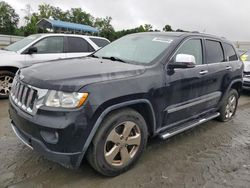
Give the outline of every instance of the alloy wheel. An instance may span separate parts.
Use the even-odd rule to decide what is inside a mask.
[[[233,95],[232,95],[228,98],[228,102],[226,106],[225,115],[226,118],[229,119],[233,116],[236,108],[237,102],[237,100],[235,96]]]
[[[134,122],[130,121],[127,121],[120,124],[113,129],[109,134],[106,140],[104,148],[104,154],[106,161],[109,165],[116,166],[123,166],[129,163],[134,157],[138,150],[141,143],[141,133],[139,127]]]
[[[0,95],[4,96],[8,96],[10,92],[13,81],[13,77],[5,75],[1,76],[0,77]]]

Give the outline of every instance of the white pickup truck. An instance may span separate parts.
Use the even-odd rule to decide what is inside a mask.
[[[80,35],[62,34],[36,34],[27,37],[1,50],[0,51],[0,58],[1,56],[0,65],[0,98],[7,98],[9,94],[13,80],[15,74],[19,68],[30,66],[34,64],[52,60],[70,58],[79,57],[83,57],[89,55],[95,51],[105,46],[111,42],[105,38],[100,37]]]

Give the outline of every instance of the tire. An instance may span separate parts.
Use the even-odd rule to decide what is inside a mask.
[[[102,174],[106,176],[116,176],[126,171],[132,167],[138,160],[145,149],[147,144],[148,132],[145,120],[139,113],[131,109],[127,108],[113,112],[107,116],[101,124],[99,129],[97,133],[94,137],[89,149],[87,153],[87,159],[90,165],[96,170]],[[133,141],[135,145],[130,145]],[[126,137],[128,139],[126,142]]]
[[[226,122],[232,119],[235,114],[237,109],[239,96],[238,92],[235,89],[231,89],[223,100],[222,105],[219,111],[220,112],[220,116],[218,118],[219,121]]]
[[[7,71],[0,71],[0,99],[5,99],[9,97],[9,92],[10,94],[11,87],[15,74],[13,72]]]

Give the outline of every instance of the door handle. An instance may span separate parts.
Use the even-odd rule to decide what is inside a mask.
[[[227,66],[226,69],[227,70],[231,70],[233,68],[231,66]]]
[[[208,73],[208,71],[207,70],[203,70],[199,72],[200,75],[204,75]]]

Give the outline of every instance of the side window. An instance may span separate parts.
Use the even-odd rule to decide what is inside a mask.
[[[107,40],[99,38],[96,38],[90,37],[90,40],[94,42],[98,47],[103,47],[109,44],[109,42]]]
[[[223,62],[224,60],[224,58],[222,46],[220,42],[211,40],[206,40],[205,44],[206,50],[207,63],[209,64],[214,63]]]
[[[189,40],[182,45],[177,52],[176,55],[181,54],[193,55],[195,58],[197,66],[198,65],[199,65],[203,64],[203,60],[202,45],[202,41],[199,39],[193,39]]]
[[[236,53],[232,45],[225,43],[224,42],[224,46],[226,58],[227,61],[234,61],[238,60],[237,54]]]
[[[68,48],[67,52],[70,53],[76,53],[89,52],[93,52],[95,51],[91,45],[90,47],[90,45],[87,41],[82,38],[76,37],[68,37]]]
[[[64,41],[63,37],[48,37],[46,38],[45,38],[33,45],[33,46],[37,48],[37,54],[54,53],[63,53],[64,49]]]

